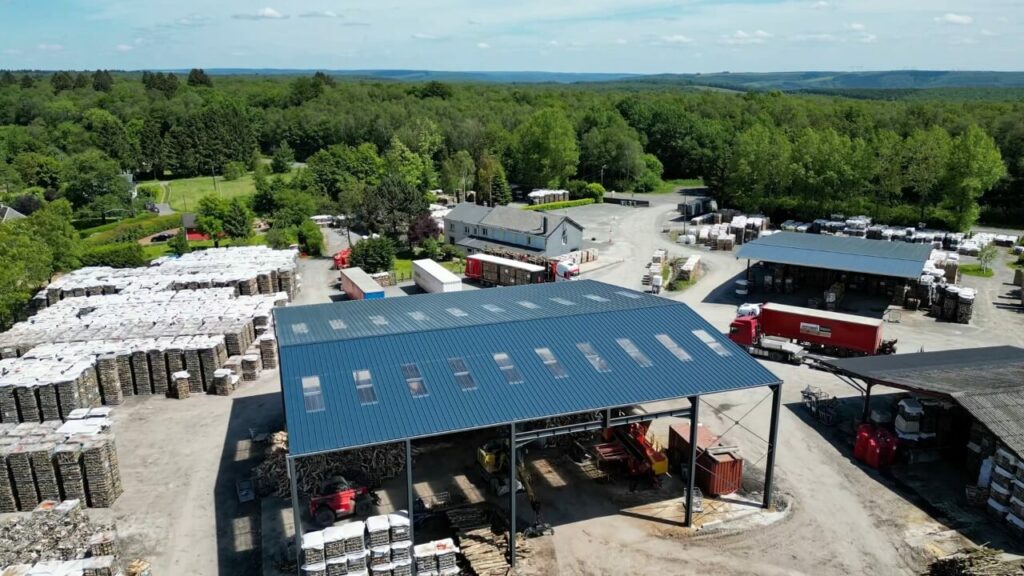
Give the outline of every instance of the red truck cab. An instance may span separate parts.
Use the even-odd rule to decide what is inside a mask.
[[[754,346],[759,342],[760,338],[759,332],[760,328],[757,316],[745,316],[736,318],[730,325],[729,332],[729,339],[743,347]]]

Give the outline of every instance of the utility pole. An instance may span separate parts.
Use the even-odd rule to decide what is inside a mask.
[[[604,172],[607,166],[608,165],[602,165],[600,175],[602,189],[605,185],[604,176]]]

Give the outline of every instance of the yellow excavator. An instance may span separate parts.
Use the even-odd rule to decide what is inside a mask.
[[[493,492],[498,496],[506,496],[509,492],[509,442],[505,439],[496,439],[488,442],[479,447],[477,451],[477,461],[486,478]],[[553,533],[553,528],[548,524],[542,522],[540,511],[541,507],[533,488],[531,475],[525,465],[524,452],[523,448],[517,448],[516,457],[516,492],[525,492],[536,518],[534,523],[523,530],[524,535],[531,537],[538,536],[548,533]]]

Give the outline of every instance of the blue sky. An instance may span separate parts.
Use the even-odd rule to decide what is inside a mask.
[[[679,73],[725,71],[936,69],[1021,70],[1024,63],[1024,0],[418,0],[258,0],[173,0],[0,0],[0,68],[77,69],[109,68],[122,69],[206,67],[363,69],[396,68],[447,70],[527,70],[595,72]]]

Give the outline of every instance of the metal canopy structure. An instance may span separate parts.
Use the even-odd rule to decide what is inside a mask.
[[[908,279],[919,279],[932,250],[931,245],[791,232],[781,232],[758,238],[741,246],[737,253],[737,258],[806,267]]]
[[[956,401],[1019,456],[1024,456],[1024,349],[1011,346],[981,348],[830,360],[825,362],[843,375],[866,382],[865,409],[866,415],[872,387],[878,385],[909,391],[922,395],[946,398]]]
[[[411,445],[415,439],[485,428],[505,427],[514,447],[534,439],[622,425],[667,416],[696,417],[700,395],[768,385],[774,393],[764,504],[770,506],[781,381],[684,304],[594,281],[579,281],[275,309],[283,399],[289,438],[289,469],[297,528],[301,526],[294,461],[303,456],[403,441],[407,449],[408,511],[413,512]],[[601,417],[569,426],[526,430],[520,424],[564,415],[590,413]],[[685,399],[690,405],[652,414],[628,415],[621,409],[636,405]],[[515,491],[510,491],[511,527],[510,562],[514,564]],[[692,489],[687,494],[688,511],[692,506]],[[515,486],[515,465],[508,471]]]

